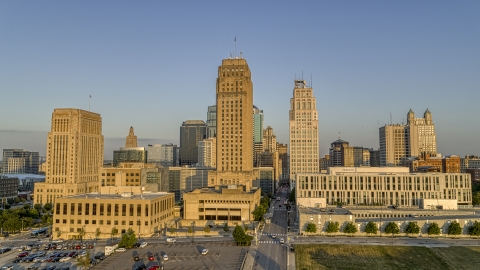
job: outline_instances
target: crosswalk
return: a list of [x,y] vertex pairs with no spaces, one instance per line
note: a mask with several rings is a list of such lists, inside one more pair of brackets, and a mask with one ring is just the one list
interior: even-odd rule
[[259,241],[260,244],[279,244],[279,241],[268,240],[266,241]]
[[266,233],[262,233],[259,235],[270,236],[274,236],[272,235],[279,236],[286,236],[286,234],[278,234]]

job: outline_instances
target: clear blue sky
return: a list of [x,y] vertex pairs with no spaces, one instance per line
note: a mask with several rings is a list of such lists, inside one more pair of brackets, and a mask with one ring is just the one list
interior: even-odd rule
[[480,1],[164,1],[0,1],[0,148],[20,148],[45,153],[46,132],[50,129],[51,114],[56,107],[88,109],[88,96],[92,95],[91,110],[101,114],[103,121],[103,133],[106,139],[105,158],[111,158],[113,150],[123,146],[129,127],[133,126],[142,146],[156,142],[179,142],[179,128],[184,120],[206,118],[208,106],[215,104],[215,84],[218,66],[234,49],[235,35],[237,52],[242,51],[251,69],[254,86],[254,104],[265,112],[265,126],[272,126],[279,142],[288,143],[288,113],[294,78],[303,75],[309,82],[311,76],[319,114],[321,155],[327,154],[329,146],[338,136],[356,146],[378,148],[378,127],[388,123],[391,115],[394,123],[405,121],[410,107],[419,118],[428,107],[436,125],[438,149],[442,154],[480,154],[480,120],[477,106],[480,99]]

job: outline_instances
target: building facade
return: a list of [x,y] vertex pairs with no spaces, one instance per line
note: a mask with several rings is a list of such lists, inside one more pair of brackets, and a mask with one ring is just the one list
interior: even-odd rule
[[168,144],[160,144],[148,145],[147,152],[147,163],[153,163],[158,164],[164,167],[179,166],[179,147],[176,145],[170,143]]
[[279,155],[279,159],[280,159],[282,163],[281,162],[282,171],[281,175],[280,180],[288,180],[289,178],[289,164],[288,145],[286,144],[282,144],[277,142],[277,150]]
[[216,105],[212,105],[214,106],[208,106],[207,117],[207,138],[212,138],[216,137],[216,126],[217,110]]
[[390,167],[368,168],[336,167],[329,169],[327,173],[313,174],[297,174],[297,180],[296,197],[300,200],[307,198],[326,198],[326,202],[331,205],[340,202],[349,205],[380,205],[418,206],[421,199],[440,199],[457,200],[459,205],[471,205],[472,198],[470,174],[458,173],[410,173],[408,168],[404,167],[388,168]]
[[[295,174],[302,173],[319,173],[319,143],[318,120],[318,112],[316,108],[316,100],[313,94],[313,89],[307,86],[306,81],[300,80],[295,80],[294,85],[293,96],[290,100],[289,125],[290,149],[290,178],[293,182],[295,178]],[[292,182],[291,187],[296,185]]]
[[129,133],[127,137],[126,138],[125,148],[133,148],[138,147],[137,141],[137,137],[138,136],[134,135],[134,131],[133,127],[130,127]]
[[104,138],[102,134],[102,120],[99,114],[78,109],[55,109],[52,115],[51,130],[48,134],[46,152],[46,178],[45,183],[35,183],[34,203],[44,204],[47,203],[54,203],[56,198],[85,193],[93,192],[98,189],[99,177],[99,169],[103,166],[104,148]]
[[39,152],[32,152],[21,149],[3,149],[2,169],[1,172],[5,174],[39,174]]
[[196,189],[208,186],[208,181],[209,171],[213,170],[213,168],[199,167],[170,167],[168,173],[168,182],[169,186],[168,191],[175,194],[175,201],[181,201],[183,197],[183,194],[191,191]]
[[180,128],[180,166],[187,165],[196,165],[198,162],[198,143],[206,138],[207,127],[204,121],[200,120],[186,120]]
[[257,157],[259,153],[263,152],[264,147],[263,144],[263,134],[264,119],[263,110],[258,109],[256,106],[253,106],[253,160],[253,164],[256,164],[257,160]]
[[254,220],[253,212],[260,203],[260,199],[261,193],[260,189],[255,188],[250,190],[246,187],[242,187],[234,185],[222,187],[217,186],[197,189],[191,192],[184,194],[184,218],[187,220],[202,220],[226,222],[235,222],[250,221]]
[[154,192],[168,192],[168,168],[160,167],[155,164],[141,163],[121,163],[114,167],[108,167],[104,166],[100,170],[99,176],[100,180],[99,185],[100,187],[111,186],[125,186],[129,187],[138,186],[144,187],[144,190]]
[[416,118],[414,113],[411,109],[407,115],[407,126],[409,138],[409,144],[407,149],[408,151],[407,155],[410,157],[415,157],[419,156],[423,153],[427,153],[431,155],[436,155],[437,153],[436,135],[435,130],[435,126],[433,122],[431,112],[427,109],[424,114],[424,118]]
[[113,166],[117,166],[121,163],[127,162],[136,163],[146,163],[148,159],[147,152],[145,148],[146,147],[130,147],[128,148],[122,147],[118,150],[113,151]]
[[124,234],[130,227],[136,233],[138,238],[149,236],[167,226],[174,216],[174,199],[172,193],[158,192],[150,193],[139,190],[135,190],[135,192],[117,192],[112,190],[112,193],[93,193],[78,195],[68,196],[56,199],[54,206],[53,227],[53,238],[76,239],[80,239],[79,232],[82,228],[85,232],[83,240],[87,239],[94,240],[97,229],[101,232],[98,238],[102,239],[111,238],[111,232],[113,227],[117,228],[119,235]]
[[18,178],[8,177],[4,176],[0,176],[0,203],[6,203],[8,199],[13,199],[17,197],[18,195],[18,185],[19,181]]
[[205,167],[216,168],[216,139],[214,138],[210,138],[199,142],[198,153],[198,166],[201,167]]

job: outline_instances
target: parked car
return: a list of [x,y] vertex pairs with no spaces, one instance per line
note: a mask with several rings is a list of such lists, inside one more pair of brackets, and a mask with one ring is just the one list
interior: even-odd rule
[[168,256],[169,255],[165,254],[161,257],[163,257],[163,261],[168,261]]
[[207,255],[208,253],[208,249],[203,249],[201,252],[202,255]]
[[124,252],[127,250],[124,248],[119,248],[115,249],[115,252]]
[[166,241],[168,243],[175,243],[176,241],[176,239],[172,238],[167,238]]
[[147,242],[143,242],[140,244],[140,248],[143,248],[147,246]]
[[21,258],[25,257],[30,253],[26,252],[23,252],[19,254],[18,253],[17,258]]
[[72,258],[68,256],[64,257],[62,257],[59,261],[61,262],[65,262],[71,260]]
[[106,258],[104,253],[102,253],[104,252],[100,253],[94,256],[95,259],[100,260],[104,260]]
[[136,242],[135,244],[134,242],[133,248],[137,248],[140,247],[140,243]]
[[149,254],[148,257],[149,261],[154,261],[155,259],[153,254]]

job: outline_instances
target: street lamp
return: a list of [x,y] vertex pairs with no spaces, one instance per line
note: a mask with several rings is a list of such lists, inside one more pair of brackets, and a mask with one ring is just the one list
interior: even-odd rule
[[195,221],[193,221],[192,224],[192,243],[194,243],[194,239],[195,227]]
[[140,219],[137,220],[138,228],[138,238],[140,241]]

